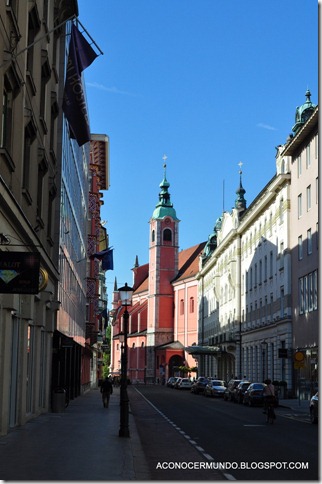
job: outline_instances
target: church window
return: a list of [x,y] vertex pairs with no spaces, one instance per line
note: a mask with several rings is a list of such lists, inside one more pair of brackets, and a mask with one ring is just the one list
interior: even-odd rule
[[184,313],[184,301],[182,298],[180,301],[180,315],[183,315]]
[[172,233],[170,229],[165,229],[163,233],[163,241],[171,241],[172,239]]
[[190,299],[190,313],[194,313],[194,299],[192,296]]
[[151,236],[151,239],[153,243],[155,240],[155,232],[153,229]]

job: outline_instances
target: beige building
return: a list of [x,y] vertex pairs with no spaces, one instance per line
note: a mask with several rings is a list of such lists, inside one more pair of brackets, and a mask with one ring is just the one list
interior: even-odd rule
[[[299,386],[302,398],[307,398],[314,390],[317,380],[319,323],[318,304],[318,110],[311,102],[308,90],[306,103],[297,109],[294,133],[285,144],[278,147],[276,155],[276,173],[247,209],[241,180],[237,193],[235,208],[230,212],[224,212],[217,221],[200,260],[199,283],[199,316],[198,345],[190,351],[198,358],[199,375],[216,376],[225,379],[236,377],[260,382],[268,378],[279,383],[283,396],[294,395]],[[303,355],[304,362],[299,363],[295,360]]]
[[[289,234],[290,220],[290,184],[291,180],[288,164],[281,164],[277,154],[276,163],[276,174],[260,193],[247,210],[241,221],[238,231],[241,235],[241,323],[240,342],[242,350],[239,375],[246,376],[249,380],[261,382],[268,378],[273,380],[286,382],[288,390],[292,388],[291,354],[292,340],[291,299],[291,260]],[[280,350],[286,350],[287,357],[282,359]]]
[[302,397],[306,398],[317,389],[318,381],[319,314],[318,297],[319,240],[318,229],[319,190],[318,155],[318,108],[310,100],[311,94],[307,90],[305,103],[297,108],[295,123],[293,129],[294,135],[282,149],[281,154],[282,159],[289,159],[292,180],[291,187],[291,204],[290,235],[292,267],[292,319],[293,335],[292,346],[294,354],[298,353],[293,362],[295,387]]

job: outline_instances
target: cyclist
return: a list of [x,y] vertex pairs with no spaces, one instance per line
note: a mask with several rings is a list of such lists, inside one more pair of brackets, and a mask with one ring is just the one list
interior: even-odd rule
[[263,392],[264,400],[264,413],[267,413],[268,405],[271,404],[275,404],[275,388],[270,379],[268,379],[264,381],[265,385]]

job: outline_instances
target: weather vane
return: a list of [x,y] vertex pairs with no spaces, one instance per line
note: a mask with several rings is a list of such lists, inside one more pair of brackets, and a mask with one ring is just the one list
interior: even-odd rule
[[168,157],[164,154],[162,158],[164,162],[164,163],[163,167],[166,168],[166,161]]
[[240,168],[239,173],[242,174],[242,169],[241,168],[243,164],[241,161],[238,163],[238,165]]

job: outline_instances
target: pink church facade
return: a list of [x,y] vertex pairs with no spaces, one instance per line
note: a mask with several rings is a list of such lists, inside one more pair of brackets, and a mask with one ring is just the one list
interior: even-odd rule
[[[199,258],[205,246],[204,242],[179,252],[179,222],[168,191],[169,185],[165,174],[160,186],[159,201],[150,220],[149,247],[149,263],[139,266],[137,260],[134,269],[132,306],[127,308],[129,313],[128,341],[128,377],[132,382],[163,383],[171,376],[182,374],[182,367],[193,368],[197,365],[194,359],[185,349],[198,342],[198,282],[196,278],[199,268]],[[111,374],[115,376],[120,375],[121,361],[121,345],[119,337],[123,330],[123,309],[120,305],[118,289],[115,285],[112,307],[111,368]]]

